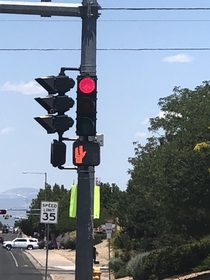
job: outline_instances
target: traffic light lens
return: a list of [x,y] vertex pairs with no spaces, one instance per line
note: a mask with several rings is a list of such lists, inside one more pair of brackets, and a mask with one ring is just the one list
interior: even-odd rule
[[78,132],[82,134],[83,135],[91,135],[94,130],[94,124],[92,120],[88,118],[82,118],[82,120],[80,120],[78,127]]
[[78,109],[80,113],[89,114],[90,114],[94,111],[95,105],[93,101],[89,98],[87,97],[82,98],[84,99],[79,100],[78,105]]
[[81,79],[78,86],[80,91],[85,94],[89,94],[93,92],[95,89],[95,84],[94,80],[89,77]]

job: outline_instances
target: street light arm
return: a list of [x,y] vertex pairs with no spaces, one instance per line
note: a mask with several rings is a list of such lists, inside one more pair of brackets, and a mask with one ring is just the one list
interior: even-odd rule
[[46,189],[47,185],[47,172],[36,172],[26,171],[22,171],[22,174],[29,174],[40,175],[44,175],[44,183],[45,197],[45,202],[47,199]]

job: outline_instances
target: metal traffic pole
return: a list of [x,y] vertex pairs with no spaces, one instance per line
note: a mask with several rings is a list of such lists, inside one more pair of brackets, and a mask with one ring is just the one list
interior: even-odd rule
[[[76,259],[75,280],[92,280],[93,270],[93,205],[94,179],[94,173],[95,171],[93,166],[80,166],[78,169],[78,177],[77,200],[77,225],[76,248]],[[98,11],[100,8],[96,0],[83,0],[80,8],[80,12],[82,20],[81,56],[81,61],[80,72],[81,76],[92,75],[96,75],[96,26],[99,15]],[[79,141],[95,141],[95,136],[80,136]]]

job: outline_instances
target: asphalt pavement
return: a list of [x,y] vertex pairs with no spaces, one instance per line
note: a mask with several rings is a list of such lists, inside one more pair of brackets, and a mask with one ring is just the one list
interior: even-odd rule
[[[75,278],[75,264],[70,261],[66,258],[56,253],[55,250],[48,250],[48,258],[46,258],[47,254],[46,250],[40,249],[37,249],[33,250],[26,250],[24,251],[34,264],[39,267],[43,270],[47,270],[46,269],[47,266],[48,275],[50,275],[49,279],[70,280],[74,280]],[[107,280],[107,278],[101,277],[101,280]],[[48,259],[47,264],[46,266],[46,259]]]

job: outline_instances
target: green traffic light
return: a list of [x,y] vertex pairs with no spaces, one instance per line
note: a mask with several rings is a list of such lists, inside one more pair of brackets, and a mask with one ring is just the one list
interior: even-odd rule
[[84,117],[80,119],[78,123],[77,121],[77,127],[78,133],[82,134],[83,135],[87,135],[87,136],[92,134],[94,132],[95,128],[94,123],[90,118]]

